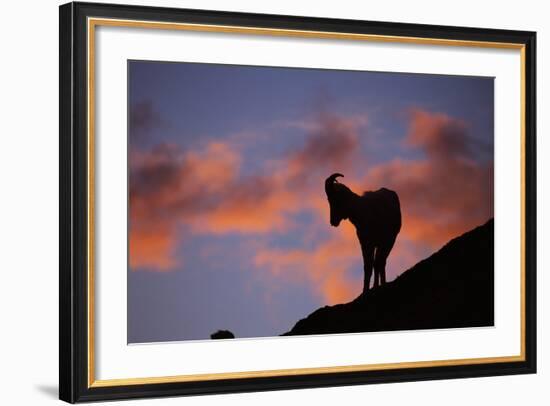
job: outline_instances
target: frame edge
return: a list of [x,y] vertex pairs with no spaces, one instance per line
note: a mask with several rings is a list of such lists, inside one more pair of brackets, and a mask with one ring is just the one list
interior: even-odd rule
[[537,195],[536,140],[536,74],[537,32],[527,32],[525,40],[525,128],[525,186],[525,266],[526,270],[525,281],[525,330],[526,334],[525,341],[526,351],[525,365],[528,373],[537,373],[537,276]]
[[73,134],[72,122],[73,86],[73,18],[74,8],[72,2],[59,6],[59,399],[71,403],[76,401],[76,388],[74,374],[76,369],[73,332],[75,327],[73,323],[73,313],[72,260],[72,203],[72,179],[71,174],[72,158],[71,149]]

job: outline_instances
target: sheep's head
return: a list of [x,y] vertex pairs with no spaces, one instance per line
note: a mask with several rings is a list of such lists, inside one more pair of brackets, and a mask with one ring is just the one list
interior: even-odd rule
[[328,177],[325,181],[325,190],[329,202],[330,210],[330,224],[337,228],[342,220],[348,218],[348,201],[350,189],[337,181],[337,177],[343,177],[344,175],[336,173]]

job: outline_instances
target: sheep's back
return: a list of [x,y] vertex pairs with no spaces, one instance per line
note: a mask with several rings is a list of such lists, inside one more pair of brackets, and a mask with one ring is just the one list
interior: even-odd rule
[[368,191],[363,194],[361,198],[364,203],[365,207],[364,213],[366,221],[368,227],[387,232],[395,235],[400,231],[401,225],[401,214],[399,197],[395,191],[386,188],[382,188],[375,191]]

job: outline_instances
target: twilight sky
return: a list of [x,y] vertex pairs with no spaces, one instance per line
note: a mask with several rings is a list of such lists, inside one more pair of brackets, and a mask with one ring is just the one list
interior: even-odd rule
[[336,171],[346,175],[341,181],[358,193],[387,186],[400,196],[403,225],[387,264],[388,281],[435,251],[451,239],[493,217],[493,78],[177,63],[129,61],[129,214],[128,335],[129,343],[206,339],[217,329],[229,329],[238,337],[274,336],[287,331],[298,321],[322,305],[348,302],[361,293],[363,275],[361,253],[353,226],[345,220],[338,229],[329,226],[329,210],[324,191],[324,178]]

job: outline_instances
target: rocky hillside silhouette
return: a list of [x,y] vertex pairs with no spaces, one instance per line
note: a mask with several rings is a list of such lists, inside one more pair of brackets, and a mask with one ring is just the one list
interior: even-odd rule
[[494,325],[494,222],[492,218],[486,223],[452,240],[437,252],[420,262],[391,282],[370,291],[365,297],[361,296],[349,303],[323,307],[301,320],[288,332],[282,335],[298,335],[381,331],[488,326]]

